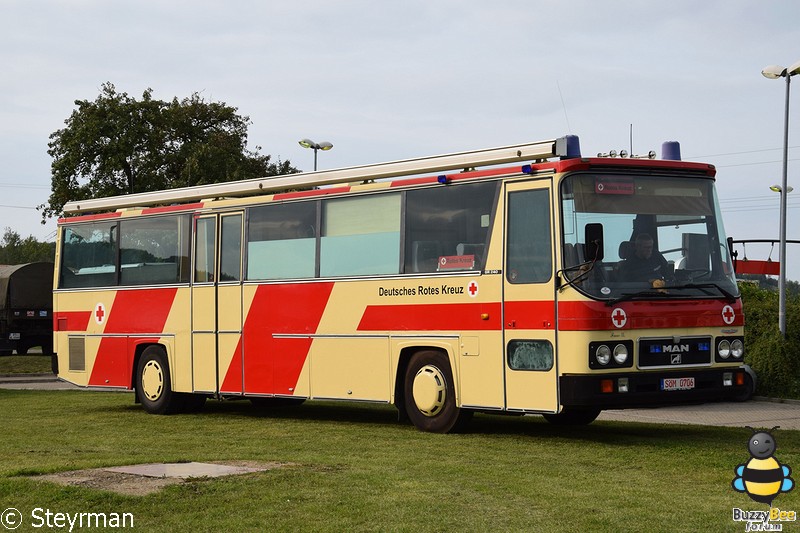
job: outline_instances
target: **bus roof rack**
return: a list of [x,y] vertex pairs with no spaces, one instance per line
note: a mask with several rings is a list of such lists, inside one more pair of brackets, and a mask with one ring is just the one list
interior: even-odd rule
[[64,207],[64,214],[77,214],[113,210],[133,206],[147,207],[195,201],[210,198],[246,196],[283,190],[416,175],[444,171],[546,159],[557,156],[564,157],[573,156],[568,137],[557,139],[470,151],[329,170],[285,175],[148,192],[67,202]]

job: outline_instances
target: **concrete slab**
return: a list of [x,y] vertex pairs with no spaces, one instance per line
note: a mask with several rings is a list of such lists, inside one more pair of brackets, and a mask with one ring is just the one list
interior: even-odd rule
[[740,403],[716,403],[700,405],[665,407],[644,409],[610,410],[601,412],[597,420],[609,420],[650,423],[667,423],[738,427],[771,428],[777,426],[785,430],[800,430],[800,401],[785,401],[781,403],[769,401],[749,401]]
[[114,391],[129,392],[128,390],[120,387],[80,387],[71,383],[62,380],[55,375],[51,374],[0,374],[0,389],[19,390],[83,390]]
[[269,470],[270,466],[257,467],[247,466],[239,466],[194,462],[186,463],[158,463],[134,465],[107,468],[103,470],[110,472],[127,474],[158,478],[178,478],[182,479],[204,477],[216,477],[245,474]]

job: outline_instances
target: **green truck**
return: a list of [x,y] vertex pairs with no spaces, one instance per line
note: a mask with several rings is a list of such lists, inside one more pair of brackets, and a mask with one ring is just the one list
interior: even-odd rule
[[0,355],[11,355],[15,350],[18,355],[24,355],[33,347],[41,347],[43,355],[51,355],[53,350],[52,287],[54,264],[50,262],[37,262],[18,265],[0,265]]

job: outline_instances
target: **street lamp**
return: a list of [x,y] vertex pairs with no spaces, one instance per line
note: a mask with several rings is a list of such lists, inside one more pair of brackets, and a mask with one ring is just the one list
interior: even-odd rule
[[303,139],[298,142],[302,147],[312,149],[314,150],[314,171],[318,170],[317,169],[317,151],[320,150],[327,151],[333,148],[333,144],[329,142],[325,141],[318,143],[306,138]]
[[786,79],[784,135],[782,170],[782,183],[780,187],[780,252],[779,293],[779,328],[782,338],[786,336],[786,261],[787,195],[790,190],[787,184],[788,154],[789,112],[790,82],[791,77],[800,73],[800,60],[787,68],[771,64],[762,70],[762,75],[770,79],[777,79],[782,77]]

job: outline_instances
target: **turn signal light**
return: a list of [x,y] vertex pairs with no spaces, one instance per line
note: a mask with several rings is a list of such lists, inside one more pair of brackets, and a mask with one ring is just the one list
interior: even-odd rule
[[603,379],[600,383],[601,392],[604,393],[613,393],[614,391],[614,381],[611,379]]

